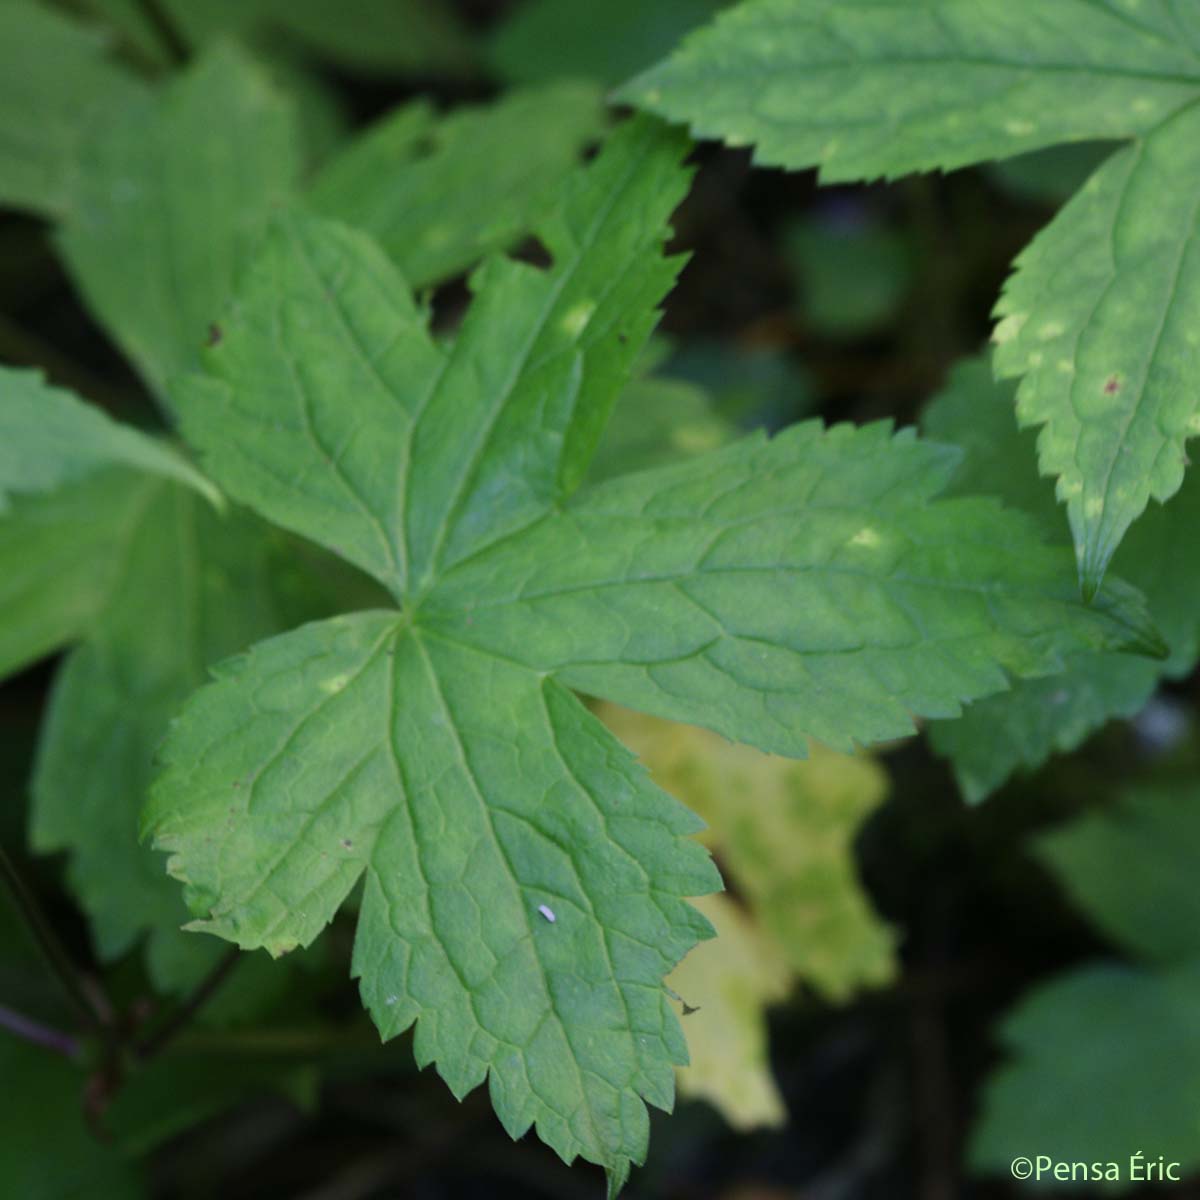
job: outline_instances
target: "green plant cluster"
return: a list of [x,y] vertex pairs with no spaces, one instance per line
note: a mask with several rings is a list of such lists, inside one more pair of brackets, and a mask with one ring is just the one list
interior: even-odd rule
[[[566,7],[536,0],[480,48],[449,4],[95,0],[84,18],[33,0],[0,0],[0,204],[50,223],[61,269],[155,406],[138,425],[114,418],[49,363],[0,365],[0,668],[9,675],[62,653],[36,747],[28,846],[58,853],[99,962],[141,970],[168,1014],[158,1031],[130,1031],[68,963],[85,1038],[64,1048],[0,1041],[0,1073],[31,1081],[26,1132],[0,1131],[0,1179],[32,1182],[84,1074],[107,1090],[96,1119],[110,1123],[121,1154],[75,1130],[52,1194],[138,1195],[136,1162],[170,1133],[265,1087],[309,1104],[313,1068],[161,1056],[182,1017],[238,959],[260,949],[206,1008],[205,1021],[255,1020],[288,1005],[307,1013],[322,932],[341,914],[353,940],[349,971],[382,1040],[412,1030],[412,1051],[459,1099],[485,1082],[497,1118],[607,1172],[611,1195],[647,1155],[650,1105],[667,1110],[689,1057],[675,992],[663,981],[701,940],[710,921],[688,902],[722,887],[701,823],[601,720],[593,700],[701,728],[777,756],[807,759],[811,740],[845,754],[923,730],[971,804],[1125,716],[1200,658],[1200,483],[1186,472],[1185,440],[1200,430],[1200,8],[1171,0],[696,0],[664,3],[636,40],[618,36],[623,4],[576,43],[579,61],[548,71]],[[958,365],[918,428],[805,420],[766,436],[661,370],[652,334],[687,256],[670,244],[696,137],[751,147],[757,165],[818,168],[827,184],[945,171],[1060,145],[1116,143],[1054,219],[1024,250],[997,306],[993,352]],[[1003,1028],[1013,1057],[989,1088],[972,1159],[984,1170],[1059,1130],[1063,1159],[1144,1143],[1197,1166],[1196,790],[1146,789],[1041,841],[1036,849],[1072,897],[1138,963],[1072,971],[1030,997]],[[821,825],[812,814],[839,794],[818,771],[779,804],[816,806],[789,825],[741,826],[728,801],[709,800],[718,858],[783,945],[818,936],[805,904],[845,913],[865,966],[837,930],[787,968],[836,996],[892,975],[890,933],[876,931],[844,862],[877,794]],[[821,324],[837,333],[872,329],[908,286],[913,258],[901,238],[828,243],[798,224],[789,243]],[[369,77],[490,74],[511,83],[498,97],[441,111],[421,98],[351,133],[313,59]],[[772,827],[828,845],[838,869],[782,858],[755,884]],[[1141,1100],[1109,1098],[1137,1062]],[[435,289],[466,274],[449,317]]]

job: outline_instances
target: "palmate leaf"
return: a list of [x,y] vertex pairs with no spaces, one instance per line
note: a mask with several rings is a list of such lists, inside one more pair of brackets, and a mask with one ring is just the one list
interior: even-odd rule
[[[972,803],[987,797],[1018,768],[1038,768],[1054,753],[1073,750],[1106,721],[1138,713],[1163,677],[1178,678],[1193,669],[1200,646],[1200,618],[1194,603],[1200,584],[1200,563],[1190,550],[1200,516],[1200,478],[1190,477],[1170,505],[1154,508],[1136,525],[1117,553],[1116,571],[1146,593],[1153,619],[1168,645],[1169,657],[1159,662],[1119,654],[1094,653],[1072,657],[1064,672],[1044,679],[1015,681],[1011,689],[971,705],[959,720],[933,722],[930,733],[933,748],[950,759],[963,795]],[[994,380],[988,362],[979,359],[958,366],[946,388],[923,413],[922,428],[931,437],[960,446],[966,455],[952,486],[953,493],[993,495],[1036,518],[1050,541],[1064,540],[1066,533],[1058,519],[1052,481],[1038,475],[1033,434],[1019,431],[1012,419],[1015,387]]]
[[221,503],[218,491],[180,455],[164,443],[110,419],[101,409],[83,402],[69,392],[49,386],[38,372],[17,370],[0,366],[0,514],[6,510],[8,494],[48,491],[102,469],[123,466],[174,479],[191,487],[217,506]]
[[1059,477],[1058,496],[1067,504],[1085,596],[1095,593],[1118,543],[1152,498],[1165,502],[1184,478],[1184,442],[1200,428],[1200,395],[1193,381],[1200,358],[1200,107],[1200,11],[1168,0],[933,0],[920,6],[894,0],[747,0],[622,91],[623,98],[734,144],[754,144],[759,162],[793,168],[820,166],[824,181],[894,176],[910,171],[953,168],[1070,141],[1135,138],[1105,164],[1021,258],[998,309],[996,368],[1002,375],[1024,377],[1017,412],[1022,423],[1043,426],[1038,448],[1043,472]]
[[504,249],[539,221],[553,202],[561,182],[585,145],[603,132],[603,115],[598,88],[587,84],[571,83],[510,93],[492,105],[456,110],[440,119],[430,105],[420,101],[399,107],[366,131],[323,169],[308,191],[308,201],[318,213],[349,223],[378,239],[412,288],[424,287],[460,272],[491,251]]
[[287,574],[276,563],[278,533],[241,513],[218,517],[209,505],[220,498],[212,485],[168,445],[111,420],[102,411],[44,383],[36,373],[0,369],[0,676],[77,641],[56,681],[39,749],[30,840],[37,851],[70,851],[70,884],[92,923],[100,956],[111,959],[148,931],[150,976],[161,990],[179,990],[194,983],[217,956],[216,948],[178,933],[186,910],[150,852],[136,843],[137,819],[157,746],[172,712],[203,679],[207,665],[288,624],[279,600]]
[[205,679],[207,666],[280,628],[274,545],[259,523],[241,513],[219,517],[183,488],[153,481],[142,486],[142,500],[110,579],[109,590],[56,677],[39,744],[34,781],[29,843],[38,853],[68,851],[70,886],[90,920],[99,957],[108,961],[126,952],[136,940],[146,936],[149,973],[157,988],[171,993],[193,985],[219,957],[218,948],[178,932],[187,912],[154,855],[136,841],[138,815],[150,781],[155,751],[178,704]]
[[[62,254],[89,306],[169,409],[171,378],[196,368],[203,345],[220,337],[219,316],[258,248],[271,214],[299,195],[305,150],[295,107],[264,67],[233,46],[218,42],[178,78],[128,109],[80,153],[70,215],[59,236]],[[404,106],[352,142],[321,171],[305,197],[321,213],[362,226],[378,237],[415,286],[437,282],[518,239],[543,215],[579,151],[603,129],[596,89],[576,84],[519,93],[490,106],[437,118],[423,102]],[[539,138],[524,136],[536,126]]]
[[[283,551],[278,532],[240,511],[218,514],[192,492],[165,480],[124,470],[100,473],[41,497],[19,499],[0,518],[0,677],[63,647],[72,647],[56,676],[38,744],[29,835],[34,851],[68,853],[67,883],[89,921],[97,954],[109,962],[143,942],[150,979],[159,992],[177,993],[193,987],[220,957],[218,946],[179,932],[187,914],[177,889],[162,874],[159,858],[136,840],[138,817],[168,720],[214,662],[299,619],[331,612],[329,600]],[[281,974],[266,961],[242,968],[209,1013],[217,1021],[258,1009],[280,984]]]
[[235,279],[256,246],[270,213],[293,193],[304,154],[291,106],[262,70],[232,46],[218,46],[156,96],[132,108],[89,146],[80,159],[80,184],[70,219],[59,234],[64,260],[89,305],[161,400],[171,376],[195,367],[201,346],[216,334],[211,325],[232,294]]
[[0,205],[13,206],[40,214],[61,215],[69,209],[78,183],[77,167],[81,151],[112,117],[139,100],[145,90],[136,78],[106,57],[104,40],[97,30],[86,28],[33,1],[0,4]]
[[130,471],[101,472],[45,496],[18,497],[0,515],[0,679],[75,641],[86,630],[107,601],[123,563],[131,540],[155,486],[154,480]]
[[514,1137],[536,1122],[539,1135],[568,1159],[580,1153],[620,1175],[644,1153],[648,1122],[640,1097],[669,1108],[672,1066],[685,1060],[683,1041],[658,982],[708,926],[682,899],[720,885],[705,851],[682,838],[700,824],[648,781],[639,767],[560,684],[406,625],[396,614],[374,613],[314,625],[261,645],[199,694],[165,746],[167,767],[145,816],[160,848],[175,851],[171,871],[188,882],[188,904],[207,918],[195,926],[277,954],[314,939],[365,870],[366,886],[353,962],[365,1002],[385,1037],[399,1033],[420,1017],[414,1049],[422,1066],[433,1061],[457,1096],[489,1077],[493,1103]]
[[219,468],[226,488],[280,523],[321,542],[384,581],[397,594],[419,590],[447,559],[460,558],[540,514],[582,475],[620,386],[655,321],[655,308],[681,263],[657,255],[667,216],[683,196],[689,176],[675,165],[687,143],[676,135],[673,158],[662,152],[663,135],[648,125],[628,129],[617,150],[571,181],[553,221],[540,231],[556,262],[548,273],[505,258],[490,261],[476,276],[477,298],[453,346],[440,346],[428,331],[428,319],[376,245],[358,233],[298,216],[278,221],[239,298],[247,316],[237,337],[209,355],[211,375],[178,392],[187,437]]
[[423,620],[443,634],[543,670],[555,670],[568,685],[656,715],[709,727],[773,753],[802,757],[810,736],[838,749],[912,733],[912,715],[957,716],[960,702],[1003,689],[1006,671],[1023,677],[1049,674],[1074,650],[1134,645],[1157,653],[1156,638],[1124,586],[1085,607],[1062,572],[1063,554],[1040,547],[1033,524],[984,500],[932,501],[957,463],[954,452],[877,424],[860,429],[809,422],[768,440],[758,435],[682,464],[611,481],[579,497],[558,519],[547,519],[449,569],[422,606]]
[[839,744],[911,730],[910,710],[950,714],[963,699],[1003,686],[1005,671],[1038,674],[1075,647],[1153,644],[1137,597],[1116,585],[1092,608],[1080,604],[1062,554],[1041,550],[1031,524],[989,503],[933,501],[957,454],[884,429],[801,427],[770,442],[756,437],[699,460],[573,493],[680,261],[659,256],[670,213],[686,188],[685,139],[646,119],[624,125],[594,162],[570,181],[540,237],[555,259],[546,270],[494,259],[475,276],[476,299],[455,342],[440,346],[383,252],[359,233],[295,213],[280,220],[206,358],[209,374],[177,392],[185,430],[220,483],[251,506],[375,573],[404,606],[313,624],[256,646],[189,701],[169,736],[143,825],[182,882],[198,928],[275,954],[312,941],[362,876],[366,884],[353,964],[365,1001],[386,1037],[416,1022],[415,1048],[460,1094],[487,1077],[499,1116],[513,1134],[534,1126],[559,1153],[604,1164],[614,1190],[646,1150],[645,1100],[667,1106],[684,1045],[660,981],[708,926],[684,901],[720,885],[706,852],[687,838],[699,822],[658,788],[567,688],[576,687],[802,755],[805,732],[825,731]]

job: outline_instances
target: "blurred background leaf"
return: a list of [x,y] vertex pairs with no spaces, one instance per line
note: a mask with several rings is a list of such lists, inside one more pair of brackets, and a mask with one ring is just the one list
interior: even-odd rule
[[1200,789],[1194,785],[1134,791],[1106,811],[1089,815],[1036,839],[1036,855],[1056,876],[1075,904],[1120,948],[1146,965],[1127,966],[1116,963],[1087,964],[1033,990],[1003,1022],[1000,1035],[1009,1057],[988,1083],[971,1150],[973,1163],[986,1170],[1004,1172],[1015,1155],[1050,1138],[1057,1161],[1120,1162],[1124,1184],[1130,1184],[1129,1160],[1137,1153],[1156,1163],[1161,1155],[1189,1172],[1200,1163],[1200,1034],[1194,1016],[1200,1000],[1200,928],[1194,866],[1200,853]]
[[[1002,785],[1015,770],[1038,768],[1053,754],[1073,751],[1111,718],[1131,718],[1141,711],[1163,678],[1177,678],[1192,672],[1200,647],[1200,614],[1194,599],[1200,592],[1200,559],[1188,551],[1200,514],[1200,483],[1189,480],[1167,506],[1153,506],[1125,540],[1114,559],[1113,571],[1145,592],[1154,619],[1171,651],[1163,663],[1121,654],[1094,654],[1068,662],[1066,671],[1038,680],[1014,681],[1008,691],[969,706],[960,720],[932,722],[931,737],[935,750],[950,759],[965,799],[978,803]],[[954,484],[955,493],[994,495],[1038,521],[1048,541],[1068,543],[1065,511],[1056,503],[1053,481],[1038,475],[1034,431],[1019,431],[1015,418],[1015,389],[1010,383],[994,381],[989,363],[983,359],[958,365],[946,386],[922,414],[922,428],[929,437],[960,446],[965,457]]]
[[646,764],[658,784],[698,813],[710,826],[703,838],[716,855],[728,885],[740,895],[795,976],[832,1001],[844,1001],[860,988],[884,985],[893,978],[895,936],[871,909],[856,876],[852,844],[861,825],[886,796],[888,785],[883,767],[869,758],[844,755],[812,743],[808,760],[796,761],[768,755],[710,732],[600,704],[597,713]]
[[508,83],[529,83],[566,78],[589,78],[612,87],[668,52],[688,31],[706,23],[724,4],[724,0],[656,0],[650,5],[641,0],[607,0],[603,3],[579,3],[575,0],[526,0],[494,35],[489,48],[489,64]]

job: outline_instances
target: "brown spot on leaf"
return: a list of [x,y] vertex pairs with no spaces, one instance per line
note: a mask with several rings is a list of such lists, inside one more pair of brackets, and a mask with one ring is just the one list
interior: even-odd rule
[[206,341],[206,345],[211,348],[220,344],[223,337],[223,332],[220,326],[215,323],[210,323],[208,327],[208,335]]
[[1118,393],[1120,389],[1120,381],[1118,376],[1114,374],[1108,378],[1104,386],[1104,393],[1107,395],[1114,395]]

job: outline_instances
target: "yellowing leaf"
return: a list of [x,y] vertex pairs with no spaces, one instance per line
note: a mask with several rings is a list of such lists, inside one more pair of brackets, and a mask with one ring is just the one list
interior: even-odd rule
[[740,1130],[784,1125],[788,1114],[769,1067],[765,1007],[785,999],[792,979],[775,946],[766,939],[740,906],[724,896],[714,895],[692,901],[717,930],[717,940],[698,945],[667,979],[667,984],[690,1006],[684,1026],[691,1064],[677,1069],[677,1087],[682,1096],[707,1100],[719,1110],[733,1128]]
[[851,844],[862,822],[887,796],[887,776],[879,764],[866,757],[839,754],[813,742],[808,760],[794,761],[766,754],[698,728],[664,721],[605,704],[598,710],[605,721],[648,765],[657,783],[701,815],[710,826],[707,838],[765,930],[777,940],[790,968],[830,1000],[843,1000],[860,987],[886,984],[894,976],[894,935],[873,913],[856,877]]

